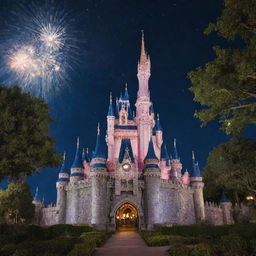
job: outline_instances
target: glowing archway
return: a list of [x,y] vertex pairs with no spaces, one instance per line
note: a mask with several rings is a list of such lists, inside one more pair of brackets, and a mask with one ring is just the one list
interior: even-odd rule
[[139,216],[137,208],[133,205],[127,202],[125,203],[123,203],[117,210],[115,216],[116,228],[121,228],[119,227],[126,228],[138,228],[139,226]]

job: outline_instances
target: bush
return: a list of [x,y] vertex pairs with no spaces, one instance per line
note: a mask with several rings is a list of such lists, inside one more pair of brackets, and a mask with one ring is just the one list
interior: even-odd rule
[[0,251],[0,255],[3,256],[7,256],[11,255],[15,252],[16,248],[16,245],[12,243],[8,244],[7,244],[2,247],[1,247]]
[[254,256],[255,254],[256,256],[256,238],[251,240],[250,239],[249,246],[250,255]]
[[91,227],[88,225],[81,225],[77,226],[66,224],[56,224],[58,225],[53,225],[49,227],[48,228],[53,237],[64,236],[73,236],[78,237],[84,232],[88,232],[92,231],[92,227]]
[[173,244],[169,250],[169,255],[172,256],[189,256],[190,252],[190,249],[184,245],[179,243],[175,243],[174,246]]
[[71,250],[68,256],[89,256],[93,255],[96,249],[96,245],[94,241],[90,240],[87,241],[82,243],[76,244],[72,251]]
[[154,236],[148,236],[144,237],[144,239],[147,244],[147,245],[152,246],[162,246],[169,245],[170,243],[170,236],[168,235],[158,235]]
[[211,256],[212,254],[211,255],[211,250],[209,246],[202,244],[198,244],[200,245],[195,245],[192,249],[189,256]]
[[84,232],[86,233],[82,233],[80,237],[81,238],[85,241],[91,240],[95,242],[96,246],[96,247],[100,247],[101,245],[105,243],[105,242],[112,234],[112,232]]
[[181,226],[165,227],[161,227],[157,229],[157,232],[160,233],[164,235],[176,235],[188,237],[200,237],[206,239],[212,239],[217,238],[223,235],[226,235],[230,233],[231,226],[229,225],[218,226],[206,225],[191,225],[189,226]]
[[216,245],[214,245],[216,253],[219,255],[228,256],[240,256],[244,255],[247,249],[247,245],[246,243],[239,235],[235,234],[229,234],[231,235],[227,235],[220,238]]

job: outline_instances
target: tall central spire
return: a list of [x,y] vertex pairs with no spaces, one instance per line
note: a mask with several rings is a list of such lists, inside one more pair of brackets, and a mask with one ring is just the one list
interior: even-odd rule
[[140,64],[144,63],[148,61],[148,57],[145,49],[144,34],[144,32],[142,29],[142,37],[141,48],[140,63]]
[[146,50],[145,49],[144,34],[143,30],[142,32],[141,48],[140,59],[138,65],[138,71],[137,75],[139,82],[139,88],[138,97],[145,97],[143,96],[149,97],[148,83],[149,77],[150,79],[151,71],[150,73],[151,67],[150,58],[147,54]]

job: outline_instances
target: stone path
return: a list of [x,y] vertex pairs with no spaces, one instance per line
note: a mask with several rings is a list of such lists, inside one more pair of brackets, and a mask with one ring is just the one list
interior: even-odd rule
[[136,230],[125,230],[123,231],[119,231],[112,235],[112,236],[106,243],[103,247],[97,249],[96,252],[96,256],[145,256],[166,256],[168,255],[167,251],[169,248],[169,246],[159,247],[148,247],[140,236]]

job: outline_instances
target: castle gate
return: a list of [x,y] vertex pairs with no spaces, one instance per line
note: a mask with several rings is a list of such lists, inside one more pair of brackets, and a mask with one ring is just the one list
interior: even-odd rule
[[124,203],[117,209],[115,217],[116,226],[117,230],[119,228],[138,228],[139,226],[139,218],[138,211],[135,206],[127,202],[125,203]]

